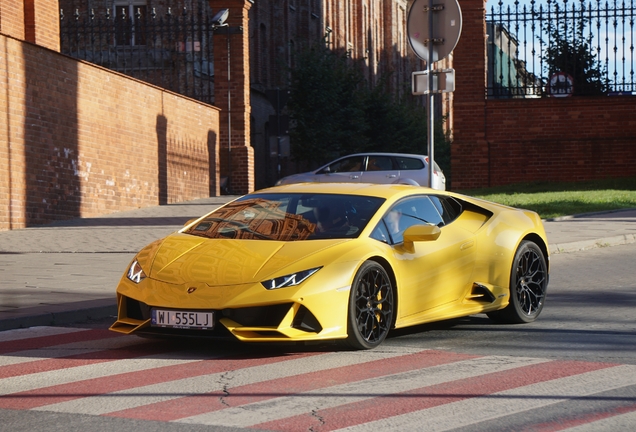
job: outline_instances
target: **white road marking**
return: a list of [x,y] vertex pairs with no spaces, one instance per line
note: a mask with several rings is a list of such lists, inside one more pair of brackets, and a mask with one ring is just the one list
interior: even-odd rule
[[200,415],[179,420],[178,422],[239,427],[249,427],[262,423],[307,413],[309,407],[318,410],[324,409],[379,396],[378,392],[383,392],[385,388],[394,391],[404,391],[499,371],[545,362],[546,359],[502,357],[490,356],[413,370],[408,372],[374,378],[362,381],[324,388],[309,392],[303,393],[302,397],[284,397],[215,412]]

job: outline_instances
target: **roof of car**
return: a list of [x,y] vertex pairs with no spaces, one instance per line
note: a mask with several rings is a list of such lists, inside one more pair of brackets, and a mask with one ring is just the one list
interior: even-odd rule
[[430,189],[426,187],[400,184],[382,184],[360,183],[326,183],[313,182],[309,183],[299,183],[277,186],[253,192],[255,193],[322,193],[345,194],[374,196],[388,198],[398,194],[407,194],[415,191],[423,193],[431,192],[440,193],[441,191]]
[[426,158],[426,155],[416,154],[401,153],[387,152],[361,152],[363,153],[358,153],[346,155],[338,158],[336,160],[344,157],[357,156],[366,156],[375,155],[392,156],[412,157],[421,158]]

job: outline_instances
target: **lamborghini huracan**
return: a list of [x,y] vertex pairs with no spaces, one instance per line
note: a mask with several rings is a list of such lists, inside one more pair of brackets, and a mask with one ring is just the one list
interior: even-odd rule
[[353,349],[371,349],[381,344],[392,329],[482,313],[499,323],[527,323],[536,320],[544,307],[549,276],[548,244],[542,222],[537,214],[454,193],[416,186],[348,183],[305,183],[272,187],[243,196],[187,224],[182,229],[143,248],[130,263],[117,287],[118,317],[111,330],[127,334],[232,338],[247,342],[300,342],[336,340]]

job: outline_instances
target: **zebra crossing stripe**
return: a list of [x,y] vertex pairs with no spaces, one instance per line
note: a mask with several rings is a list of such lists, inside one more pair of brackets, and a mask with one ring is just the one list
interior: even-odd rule
[[[216,391],[169,400],[109,414],[111,416],[151,420],[172,421],[182,418],[246,405],[292,394],[299,394],[329,386],[342,385],[358,381],[410,371],[418,369],[470,359],[476,356],[439,351],[423,351],[415,353],[402,355],[388,361],[384,358],[365,362],[361,359],[353,364],[327,369],[317,370],[316,366],[301,375],[297,374],[245,385],[237,385],[233,377],[226,376],[227,382],[234,384],[232,387],[220,389]],[[315,359],[316,364],[325,364],[324,357]]]
[[[620,425],[629,420],[632,428],[636,423],[636,402],[625,406],[621,406],[610,409],[603,407],[599,409],[582,416],[554,419],[548,422],[527,425],[521,432],[527,431],[538,432],[554,432],[566,430],[571,431],[592,431],[596,432],[600,430],[616,431],[621,430],[628,430],[628,428]],[[595,425],[593,429],[589,428],[593,425]]]
[[[416,430],[439,431],[467,429],[474,425],[558,404],[576,403],[576,399],[636,386],[636,365],[500,356],[482,356],[388,345],[377,350],[352,352],[288,352],[276,355],[229,355],[227,349],[218,354],[213,351],[197,351],[196,357],[181,345],[160,343],[100,330],[37,328],[31,331],[11,331],[0,335],[0,409],[27,409],[60,413],[98,415],[123,418],[280,431],[312,430],[329,431],[355,431]],[[565,430],[576,432],[630,429],[636,422],[636,401],[628,398],[611,407],[601,405],[583,415],[554,417],[548,422],[525,426],[534,431],[547,432]]]
[[0,355],[49,346],[58,345],[68,343],[86,341],[100,339],[115,338],[119,336],[115,333],[104,329],[91,329],[87,330],[59,333],[52,337],[49,335],[43,335],[21,339],[17,339],[7,340],[0,342]]
[[128,385],[116,392],[99,392],[94,396],[43,406],[40,410],[70,413],[101,415],[165,401],[172,399],[224,390],[231,387],[259,382],[266,382],[282,377],[297,376],[319,370],[332,370],[343,365],[358,364],[363,365],[367,362],[380,358],[402,356],[404,352],[346,353],[333,352],[325,353],[308,352],[272,357],[221,358],[207,361],[201,364],[190,364],[185,368],[177,368],[169,373],[153,371],[141,373],[132,382],[126,378],[122,378]]
[[622,412],[614,416],[605,416],[601,419],[597,419],[589,423],[579,425],[565,429],[550,429],[550,431],[566,430],[569,432],[588,432],[611,431],[611,432],[618,431],[629,431],[634,429],[634,425],[636,425],[636,410],[631,410],[631,411],[623,413]]
[[[58,370],[99,364],[115,360],[129,359],[168,352],[170,350],[158,344],[139,344],[139,340],[134,341],[129,338],[124,337],[114,340],[103,340],[97,342],[110,342],[107,350],[104,343],[93,344],[77,343],[60,346],[60,350],[53,350],[47,358],[40,358],[47,354],[35,350],[20,352],[20,356],[11,358],[13,362],[0,366],[0,379]],[[81,349],[78,345],[84,345]],[[69,355],[70,351],[75,353]],[[97,349],[100,345],[102,349]]]
[[88,331],[88,329],[67,327],[36,326],[27,328],[17,329],[9,331],[0,332],[0,343],[17,340],[22,340],[37,337],[42,337],[59,335],[69,333],[81,332]]
[[[364,409],[369,403],[372,410],[377,408],[377,412],[370,417],[366,417],[365,421],[381,418],[375,416],[384,411],[381,404],[395,402],[399,413],[401,404],[410,405],[407,399],[395,394],[395,400],[390,399],[394,389],[399,389],[405,392],[422,387],[448,383],[459,379],[479,376],[546,362],[542,359],[495,357],[490,356],[453,362],[447,362],[440,365],[422,368],[396,374],[374,377],[360,381],[334,386],[328,386],[300,394],[291,393],[277,398],[236,408],[228,408],[220,411],[203,414],[179,420],[186,423],[227,426],[232,427],[252,427],[276,430],[280,426],[284,431],[290,423],[293,430],[304,430],[322,425],[321,415],[340,410],[348,417],[357,418],[355,411],[344,408],[349,406]],[[392,358],[391,363],[399,360]],[[306,415],[310,410],[312,415]]]
[[[485,421],[542,408],[576,398],[625,386],[636,384],[636,365],[615,365],[604,363],[596,363],[555,361],[537,368],[536,371],[510,371],[509,378],[498,373],[490,379],[491,383],[481,383],[485,386],[467,394],[469,397],[456,400],[446,399],[434,406],[421,406],[409,413],[396,415],[379,421],[366,422],[364,429],[360,423],[342,429],[347,431],[380,430],[388,425],[399,430],[408,429],[425,419],[428,431],[443,431],[462,428],[470,430],[470,426]],[[456,393],[466,392],[465,388],[460,387],[455,389]],[[444,386],[445,393],[453,392],[452,388]]]
[[[93,402],[89,399],[96,395],[110,394],[124,390],[136,392],[151,384],[162,383],[189,378],[197,379],[203,375],[261,364],[284,361],[285,358],[230,359],[218,358],[199,360],[174,359],[188,354],[169,353],[143,357],[133,360],[118,360],[97,365],[90,365],[35,374],[31,380],[20,377],[13,382],[13,378],[0,380],[0,393],[6,393],[0,399],[0,408],[21,409],[31,409],[48,405],[77,400],[87,403],[89,408]],[[59,384],[42,388],[38,387],[38,382],[49,382],[49,380],[61,382]],[[116,399],[114,396],[106,399]]]

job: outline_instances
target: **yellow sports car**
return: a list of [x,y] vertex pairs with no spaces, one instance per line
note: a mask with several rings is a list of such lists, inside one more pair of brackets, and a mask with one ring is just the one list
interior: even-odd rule
[[244,342],[267,342],[341,340],[354,349],[371,349],[382,343],[391,329],[485,312],[494,321],[516,323],[535,321],[544,305],[549,273],[548,245],[541,219],[535,212],[516,209],[449,192],[408,185],[335,184],[307,183],[274,187],[243,196],[198,219],[188,222],[183,229],[142,249],[132,261],[117,287],[118,317],[111,330],[127,334],[221,337],[234,337]]

